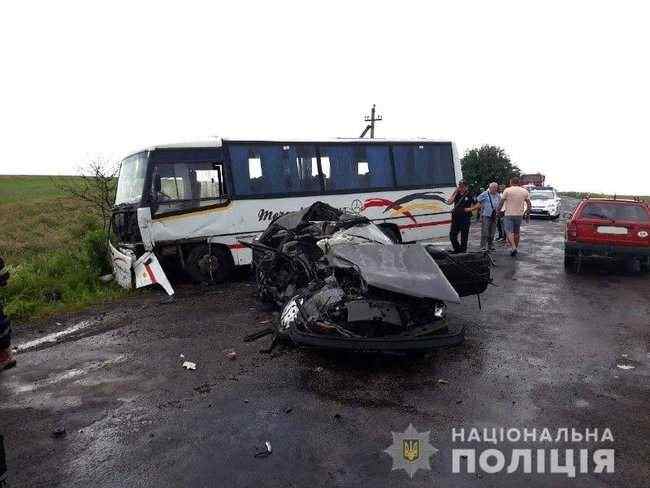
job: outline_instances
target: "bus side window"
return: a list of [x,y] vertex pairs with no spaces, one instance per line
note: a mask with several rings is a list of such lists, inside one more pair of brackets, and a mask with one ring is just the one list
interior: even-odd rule
[[325,156],[321,156],[321,167],[323,174],[323,175],[325,182],[325,187],[329,189],[329,181],[331,173],[331,168],[330,161],[329,157]]
[[248,158],[248,172],[250,181],[249,182],[250,188],[253,193],[263,193],[262,189],[263,183],[262,161],[259,156],[255,155]]
[[222,172],[220,165],[215,167],[215,169],[199,169],[194,171],[195,177],[193,196],[194,199],[218,199],[223,197],[223,183],[221,178]]
[[231,168],[234,184],[234,193],[239,196],[246,197],[253,197],[259,195],[287,195],[318,191],[320,190],[320,182],[317,169],[315,146],[307,144],[267,143],[262,144],[248,143],[234,143],[229,146]]
[[393,146],[393,150],[395,162],[395,171],[397,179],[397,186],[424,186],[454,185],[455,179],[453,156],[451,144],[436,144],[427,143],[423,144],[397,144]]
[[156,165],[153,172],[152,191],[152,199],[154,203],[154,215],[160,215],[171,212],[188,211],[208,206],[224,203],[227,193],[224,188],[223,173],[223,165],[215,163],[202,162],[172,163],[161,163]]
[[343,190],[389,188],[394,186],[392,171],[388,146],[381,144],[358,144],[354,145],[336,144],[321,146],[321,165],[325,174],[326,172],[324,160],[327,160],[327,173],[325,177],[325,190]]

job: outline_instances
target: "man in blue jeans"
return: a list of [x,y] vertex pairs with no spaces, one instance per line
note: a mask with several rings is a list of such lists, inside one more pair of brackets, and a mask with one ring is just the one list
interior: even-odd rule
[[[9,319],[4,315],[2,307],[2,302],[0,299],[0,371],[10,368],[16,365],[16,361],[11,351],[10,344],[10,338],[11,332]],[[4,261],[0,256],[0,287],[6,286],[9,274],[4,268]]]
[[491,251],[495,250],[494,245],[494,237],[497,225],[497,209],[500,203],[501,197],[498,191],[498,185],[495,181],[489,184],[488,190],[481,193],[476,199],[480,205],[481,233],[481,251]]

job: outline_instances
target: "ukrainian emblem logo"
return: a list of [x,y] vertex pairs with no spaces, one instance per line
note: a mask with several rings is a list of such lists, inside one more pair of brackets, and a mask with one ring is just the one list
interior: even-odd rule
[[403,433],[391,431],[393,442],[384,452],[391,456],[393,460],[392,470],[404,469],[412,479],[418,469],[431,470],[430,457],[439,451],[430,444],[430,431],[419,433],[411,423]]
[[407,461],[412,462],[416,461],[420,457],[419,443],[419,439],[402,439],[403,452],[403,456]]

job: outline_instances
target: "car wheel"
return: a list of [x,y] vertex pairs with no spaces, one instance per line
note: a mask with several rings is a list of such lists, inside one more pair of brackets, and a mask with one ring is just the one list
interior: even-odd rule
[[641,260],[637,258],[629,258],[624,260],[624,268],[627,274],[638,274],[642,271],[642,267]]
[[641,272],[646,273],[650,272],[650,258],[643,262],[641,264]]
[[201,283],[222,283],[228,279],[233,269],[234,265],[230,252],[225,248],[219,245],[200,244],[192,248],[186,260],[186,270],[194,282]]
[[569,273],[573,273],[577,272],[577,263],[576,256],[570,255],[565,253],[564,258],[564,265],[565,271]]

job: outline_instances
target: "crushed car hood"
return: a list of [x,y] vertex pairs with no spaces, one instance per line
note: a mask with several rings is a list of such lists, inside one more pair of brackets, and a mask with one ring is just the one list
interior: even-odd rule
[[464,326],[446,320],[446,302],[459,303],[460,297],[483,292],[490,280],[489,260],[485,253],[451,255],[421,244],[402,244],[389,237],[381,228],[362,216],[343,212],[322,202],[316,202],[310,207],[278,217],[255,241],[241,243],[252,249],[258,296],[262,301],[275,304],[281,311],[279,319],[274,325],[277,340],[289,340],[301,346],[369,351],[392,350],[423,350],[459,344],[464,340]]
[[460,303],[460,297],[428,252],[420,244],[398,245],[385,245],[370,243],[355,245],[339,245],[332,249],[327,258],[333,267],[355,267],[367,284],[374,287],[415,297],[434,299],[456,303]]

